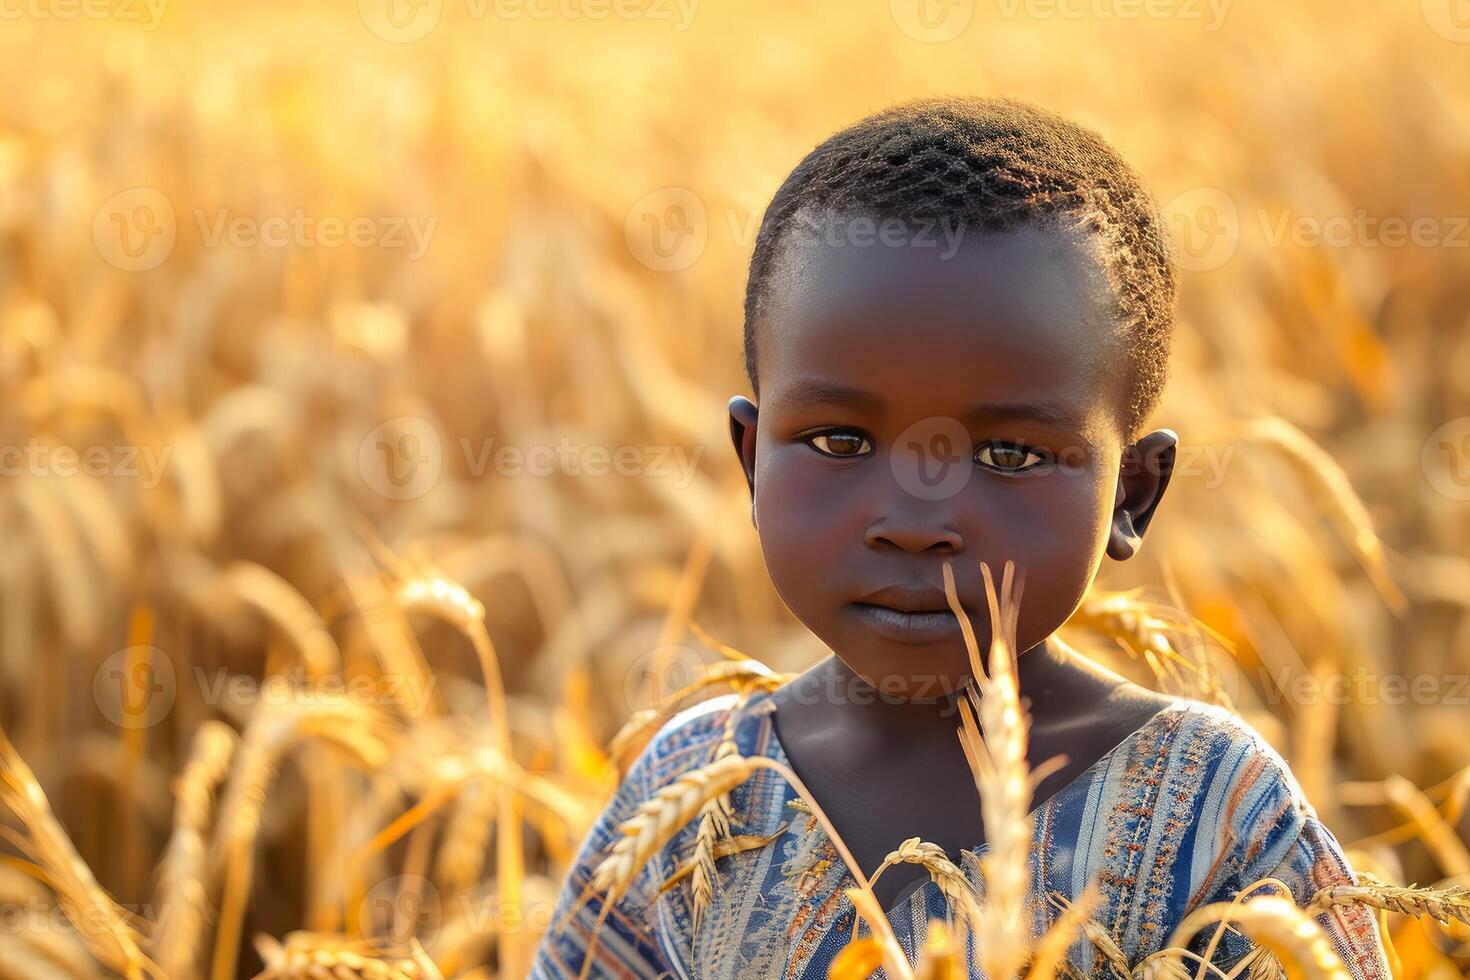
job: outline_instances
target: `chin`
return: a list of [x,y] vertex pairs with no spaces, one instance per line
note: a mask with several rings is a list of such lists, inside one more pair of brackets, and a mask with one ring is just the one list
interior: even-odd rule
[[970,678],[969,660],[963,644],[946,642],[922,645],[898,646],[888,643],[875,643],[870,640],[861,651],[854,650],[853,655],[837,654],[844,664],[866,684],[884,695],[903,700],[936,698],[948,695],[962,688]]

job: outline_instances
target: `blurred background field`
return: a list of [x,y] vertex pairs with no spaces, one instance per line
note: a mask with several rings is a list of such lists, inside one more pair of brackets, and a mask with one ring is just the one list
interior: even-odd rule
[[[0,976],[106,977],[145,952],[170,977],[284,975],[310,955],[396,957],[403,976],[521,976],[569,857],[618,776],[608,742],[626,721],[718,661],[721,642],[780,671],[801,671],[825,652],[784,610],[767,581],[726,427],[725,399],[744,391],[739,305],[761,209],[791,165],[834,128],[907,96],[1005,93],[1093,124],[1147,175],[1177,232],[1184,273],[1172,384],[1155,422],[1181,434],[1181,469],[1139,558],[1106,568],[1068,636],[1129,675],[1183,694],[1229,701],[1283,752],[1355,863],[1395,882],[1470,878],[1470,163],[1470,15],[1463,2],[878,0],[684,0],[443,0],[235,5],[199,0],[17,0],[0,10],[0,723],[36,779],[7,758],[8,846],[0,872]],[[1390,915],[1401,976],[1458,976],[1470,963],[1464,933]]]

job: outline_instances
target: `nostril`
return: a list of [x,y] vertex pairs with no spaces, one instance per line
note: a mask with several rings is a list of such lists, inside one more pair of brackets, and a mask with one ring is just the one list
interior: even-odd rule
[[957,529],[950,525],[901,527],[890,524],[885,526],[881,524],[870,529],[867,535],[867,543],[872,547],[891,547],[910,552],[923,552],[932,551],[944,554],[955,554],[963,549],[964,539]]

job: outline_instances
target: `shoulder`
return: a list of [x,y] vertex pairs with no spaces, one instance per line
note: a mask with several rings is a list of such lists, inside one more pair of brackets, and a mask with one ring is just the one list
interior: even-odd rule
[[1175,703],[1181,717],[1177,739],[1197,746],[1210,763],[1212,775],[1234,787],[1236,796],[1246,800],[1253,794],[1265,792],[1277,797],[1288,797],[1310,812],[1310,807],[1294,774],[1282,754],[1244,718],[1223,707],[1186,699]]
[[589,871],[623,835],[620,828],[663,788],[687,773],[711,762],[729,723],[743,708],[734,694],[712,698],[678,712],[664,722],[641,749],[619,781],[611,797],[593,823],[578,859]]
[[764,696],[758,695],[743,700],[733,693],[714,697],[679,711],[660,726],[632,764],[623,780],[623,788],[635,788],[646,795],[675,780],[684,774],[714,761],[714,754],[727,732],[735,736],[740,754],[749,754],[750,726],[745,723],[760,713]]
[[1207,868],[1209,880],[1249,881],[1268,874],[1299,848],[1305,836],[1314,835],[1321,826],[1287,761],[1250,723],[1227,709],[1186,699],[1173,706],[1173,726],[1167,749],[1173,771],[1165,775],[1175,793],[1191,793],[1196,821],[1194,857],[1198,871]]
[[1182,698],[1166,709],[1169,724],[1164,746],[1175,766],[1185,770],[1201,789],[1215,791],[1220,812],[1232,825],[1243,828],[1289,816],[1299,818],[1315,815],[1286,759],[1248,721],[1224,707]]

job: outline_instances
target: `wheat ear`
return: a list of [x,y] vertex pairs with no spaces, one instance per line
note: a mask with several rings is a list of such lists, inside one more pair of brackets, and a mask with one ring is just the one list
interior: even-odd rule
[[945,591],[952,611],[960,621],[974,680],[959,701],[962,724],[957,732],[975,777],[989,849],[980,861],[986,884],[986,898],[981,907],[976,942],[984,974],[992,980],[1010,980],[1018,974],[1027,957],[1029,938],[1024,932],[1022,912],[1028,889],[1032,818],[1028,815],[1033,783],[1027,759],[1028,719],[1020,701],[1015,672],[1015,640],[1021,589],[1013,561],[1006,561],[998,593],[988,564],[981,563],[992,630],[987,672],[972,627],[958,597],[952,568],[947,562],[944,568]]
[[1418,917],[1429,917],[1443,924],[1455,921],[1470,925],[1470,888],[1459,886],[1439,888],[1388,885],[1360,872],[1358,876],[1360,884],[1332,886],[1318,891],[1309,904],[1309,908],[1324,910],[1343,905],[1366,905],[1373,908]]
[[[443,619],[464,633],[474,649],[483,675],[487,703],[496,748],[505,760],[514,760],[514,754],[504,680],[495,646],[484,621],[484,606],[460,586],[438,577],[411,580],[399,589],[397,599],[406,611],[419,609]],[[500,885],[499,900],[508,913],[518,917],[524,914],[521,891],[525,875],[521,824],[514,790],[508,783],[500,782],[495,787],[496,878]],[[504,972],[515,975],[525,970],[526,953],[522,935],[513,931],[504,935],[501,952]]]
[[141,950],[138,935],[98,883],[57,820],[37,779],[0,729],[0,800],[12,811],[26,829],[23,846],[32,855],[59,898],[61,910],[72,920],[89,949],[98,960],[131,980],[140,980],[155,968]]
[[1183,949],[1194,935],[1208,925],[1228,922],[1308,980],[1350,980],[1349,974],[1320,926],[1291,900],[1277,895],[1268,895],[1241,902],[1221,902],[1204,906],[1187,915],[1170,937],[1168,947]]
[[[1118,980],[1128,980],[1132,973],[1129,961],[1111,934],[1090,915],[1081,917],[1079,927],[1083,936],[1103,957],[1112,976]],[[1052,893],[1049,900],[1065,913],[1075,904],[1059,893]]]
[[395,951],[376,948],[370,943],[302,932],[290,934],[284,945],[267,936],[256,937],[255,945],[264,963],[264,969],[256,976],[256,980],[443,980],[441,972],[416,941],[405,951]]
[[[694,866],[691,877],[692,919],[692,931],[696,933],[703,914],[711,903],[716,879],[715,853],[718,842],[729,836],[733,807],[730,793],[726,791],[708,800],[701,807],[694,852]],[[714,762],[736,754],[735,729],[741,717],[740,710],[748,697],[748,691],[742,689],[726,720],[722,737],[715,751]]]
[[[886,869],[897,864],[915,864],[924,866],[952,909],[969,928],[973,928],[979,916],[979,904],[973,888],[961,868],[952,861],[941,846],[914,837],[904,840],[899,847],[888,854],[872,876],[871,883],[875,884]],[[856,940],[857,925],[855,922],[853,935]]]
[[[847,893],[863,895],[866,907],[881,909],[877,918],[868,918],[877,937],[888,947],[899,949],[897,939],[872,892],[869,880],[821,807],[815,803],[803,781],[788,767],[769,758],[732,755],[703,768],[687,772],[645,801],[634,816],[620,825],[621,838],[595,870],[582,895],[563,916],[564,922],[593,892],[604,892],[603,902],[578,979],[584,980],[591,965],[600,929],[612,907],[629,888],[644,864],[712,797],[735,788],[757,769],[772,770],[788,783],[805,802],[858,885]],[[891,974],[892,980],[912,980],[912,971],[900,954],[901,971]]]
[[1037,942],[1027,973],[1028,980],[1052,980],[1058,972],[1072,944],[1076,941],[1084,923],[1090,918],[1100,896],[1095,887],[1089,887],[1077,901],[1064,904],[1060,915]]
[[216,787],[227,773],[239,739],[233,729],[218,721],[205,721],[196,732],[189,761],[174,785],[176,799],[173,830],[162,863],[154,900],[155,911],[164,914],[151,948],[165,975],[178,978],[192,973],[208,907],[206,834],[210,825]]

